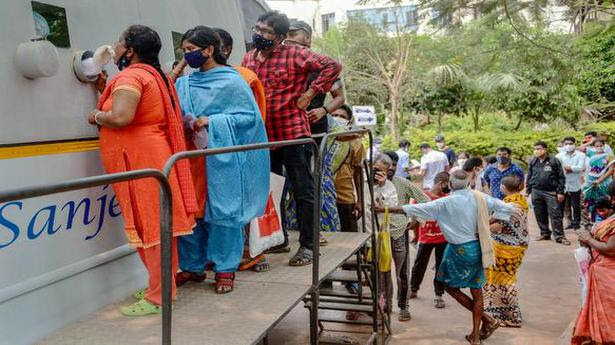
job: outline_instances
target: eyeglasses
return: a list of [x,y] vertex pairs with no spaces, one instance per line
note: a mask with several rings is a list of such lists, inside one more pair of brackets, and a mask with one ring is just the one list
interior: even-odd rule
[[270,36],[275,34],[276,33],[272,30],[267,28],[263,28],[257,25],[255,25],[252,29],[252,30],[254,33],[258,33]]

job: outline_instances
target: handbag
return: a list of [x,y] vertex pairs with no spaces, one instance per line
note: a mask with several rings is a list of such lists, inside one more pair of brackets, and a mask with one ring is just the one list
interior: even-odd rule
[[[378,259],[379,257],[378,268],[379,272],[387,273],[391,271],[392,254],[391,240],[389,228],[390,228],[390,216],[388,207],[385,207],[384,221],[381,227],[381,229],[377,234],[376,241],[376,245],[378,248]],[[368,254],[368,261],[370,261],[373,256],[373,248],[370,247]]]

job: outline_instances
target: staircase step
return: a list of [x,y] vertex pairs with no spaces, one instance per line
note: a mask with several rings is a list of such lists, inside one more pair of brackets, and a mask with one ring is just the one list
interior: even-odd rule
[[355,271],[335,271],[330,274],[327,278],[328,280],[340,282],[358,282],[357,272]]
[[356,305],[369,305],[369,306],[373,305],[373,301],[370,299],[365,299],[360,302],[357,298],[340,297],[334,296],[323,296],[318,300],[322,303],[326,303],[324,302],[331,303],[353,304]]
[[[373,307],[366,305],[359,305],[339,303],[324,302],[319,304],[319,309],[327,310],[350,311],[364,312],[367,313],[373,312]],[[312,304],[309,300],[308,302],[304,303],[306,308],[310,308]]]
[[354,320],[347,320],[344,314],[340,315],[333,315],[323,316],[319,317],[319,321],[323,322],[334,323],[350,324],[355,325],[367,325],[372,326],[373,322],[369,320],[364,319]]
[[[342,297],[351,298],[358,298],[358,294],[352,294],[343,286],[334,286],[330,288],[320,288],[320,296]],[[369,287],[363,287],[363,293],[362,295],[363,299],[371,299],[372,297]]]

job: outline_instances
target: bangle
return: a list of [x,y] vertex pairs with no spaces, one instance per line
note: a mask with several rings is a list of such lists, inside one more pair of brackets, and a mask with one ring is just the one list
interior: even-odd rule
[[322,107],[328,115],[329,111],[326,106],[322,106]]
[[99,119],[99,115],[103,114],[103,112],[102,111],[98,111],[95,115],[94,118],[95,122],[99,125],[102,126],[103,124]]

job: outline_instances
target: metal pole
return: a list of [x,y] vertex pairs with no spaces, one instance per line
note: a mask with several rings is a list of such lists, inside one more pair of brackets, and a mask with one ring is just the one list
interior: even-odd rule
[[167,185],[160,185],[160,210],[159,215],[160,219],[161,263],[162,295],[162,345],[171,345],[172,339],[172,293],[173,275],[172,264],[173,236],[172,231],[173,227],[172,196],[170,185],[167,179]]

